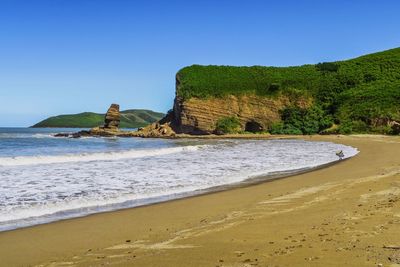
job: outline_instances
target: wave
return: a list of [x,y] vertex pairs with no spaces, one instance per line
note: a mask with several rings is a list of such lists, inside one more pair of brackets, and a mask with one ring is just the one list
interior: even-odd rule
[[[116,150],[119,146],[109,146],[113,151],[87,151],[89,141],[77,147],[81,149],[75,152],[63,150],[65,146],[69,148],[70,144],[61,143],[54,151],[65,151],[57,155],[46,154],[31,156],[27,154],[15,157],[5,156],[0,158],[0,179],[2,183],[0,190],[0,232],[13,229],[101,212],[133,207],[230,188],[246,183],[255,183],[323,167],[340,161],[334,152],[342,149],[347,159],[359,153],[357,149],[348,146],[327,142],[313,142],[297,140],[225,140],[221,141],[183,140],[123,139],[124,150]],[[49,151],[48,146],[41,146],[37,152]],[[96,142],[104,139],[93,139]]]
[[134,150],[119,151],[109,152],[88,153],[76,154],[57,155],[49,156],[28,156],[6,157],[0,157],[0,166],[14,166],[31,165],[46,164],[63,163],[78,162],[101,161],[109,161],[125,159],[138,158],[150,157],[159,156],[182,152],[189,151],[194,151],[207,145],[195,145],[191,146],[174,147],[156,149]]
[[[282,171],[270,172],[266,171],[251,173],[243,173],[231,176],[228,182],[218,182],[212,185],[193,186],[181,188],[164,188],[167,190],[160,192],[155,192],[144,194],[127,194],[112,198],[106,198],[102,197],[95,199],[87,199],[83,197],[66,202],[58,203],[47,203],[44,205],[39,205],[32,207],[23,208],[13,211],[11,209],[5,214],[1,214],[0,225],[0,232],[40,224],[66,219],[80,217],[102,212],[111,211],[157,203],[175,199],[198,195],[209,192],[215,192],[232,188],[245,184],[253,184],[261,182],[303,173],[339,162],[339,160],[327,163],[303,168],[295,168]],[[353,157],[353,155],[347,157]]]
[[53,136],[56,133],[38,133],[34,134],[26,133],[17,133],[19,134],[11,133],[0,133],[0,139],[12,139],[31,138],[39,139],[44,138],[57,138]]

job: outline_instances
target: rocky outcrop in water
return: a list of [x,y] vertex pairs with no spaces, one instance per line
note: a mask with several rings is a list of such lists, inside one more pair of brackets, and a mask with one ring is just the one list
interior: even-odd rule
[[60,133],[53,135],[56,137],[63,137],[76,138],[92,136],[95,137],[115,137],[113,136],[122,137],[171,137],[175,136],[175,131],[171,128],[170,124],[170,120],[168,116],[158,122],[154,123],[142,128],[140,128],[136,131],[124,131],[119,129],[120,121],[121,116],[119,110],[119,104],[112,104],[106,113],[103,126],[95,127],[89,130],[85,130],[74,133]]
[[[107,137],[119,135],[122,132],[119,130],[120,120],[120,116],[119,105],[117,104],[111,104],[105,115],[104,121],[104,125],[103,126],[95,127],[90,130],[89,131],[89,135],[92,136],[105,136]],[[82,134],[86,135],[88,131],[83,131]]]
[[104,128],[109,129],[118,129],[120,124],[120,117],[121,117],[119,109],[120,108],[118,104],[111,104],[111,105],[107,111],[105,118]]
[[120,122],[120,118],[119,105],[117,104],[112,104],[105,115],[104,122],[104,126],[95,127],[89,130],[85,130],[74,133],[60,133],[53,136],[58,137],[64,137],[77,138],[89,136],[103,136],[107,137],[116,136],[122,133],[119,129]]

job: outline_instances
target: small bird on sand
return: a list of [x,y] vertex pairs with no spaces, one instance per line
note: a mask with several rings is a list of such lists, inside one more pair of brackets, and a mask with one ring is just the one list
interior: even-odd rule
[[343,160],[342,159],[344,156],[344,154],[342,150],[338,151],[337,150],[336,154],[339,158],[339,160]]

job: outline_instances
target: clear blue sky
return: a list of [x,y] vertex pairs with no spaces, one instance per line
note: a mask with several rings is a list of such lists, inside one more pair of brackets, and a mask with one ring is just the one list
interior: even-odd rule
[[270,65],[285,66],[345,59],[368,53],[400,46],[400,1],[370,0],[296,0],[271,1],[241,0],[187,1],[71,0],[25,0],[0,0],[0,126],[28,126],[51,115],[87,111],[104,112],[112,102],[120,103],[122,109],[135,108],[147,108],[165,112],[172,106],[175,82],[174,75],[182,67],[193,64],[242,65]]

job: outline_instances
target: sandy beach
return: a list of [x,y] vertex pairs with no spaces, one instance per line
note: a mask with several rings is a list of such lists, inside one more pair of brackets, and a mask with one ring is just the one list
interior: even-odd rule
[[360,152],[357,156],[329,167],[286,178],[240,188],[141,207],[99,214],[0,233],[0,266],[195,266],[396,266],[400,266],[400,137],[363,135],[359,136],[325,136],[295,137],[307,140],[331,141],[359,148]]

